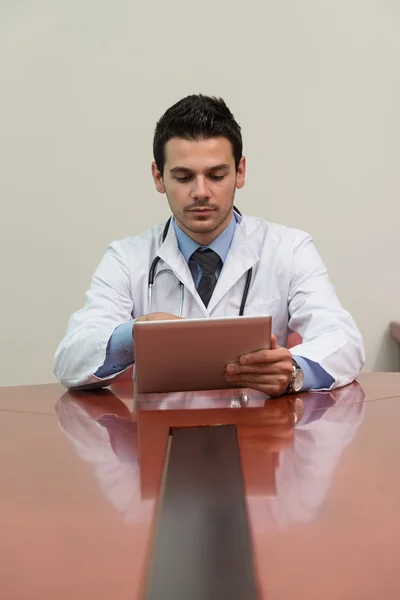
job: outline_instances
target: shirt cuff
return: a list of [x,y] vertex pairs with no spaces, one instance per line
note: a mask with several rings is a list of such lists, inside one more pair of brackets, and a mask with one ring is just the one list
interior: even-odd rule
[[96,377],[105,378],[122,371],[134,362],[134,343],[132,335],[135,319],[118,326],[113,332],[108,342],[106,352],[106,357],[104,363],[94,374]]
[[302,391],[313,389],[329,389],[334,382],[334,378],[325,371],[318,363],[300,356],[293,355],[293,359],[298,363],[304,374],[304,381],[301,390]]

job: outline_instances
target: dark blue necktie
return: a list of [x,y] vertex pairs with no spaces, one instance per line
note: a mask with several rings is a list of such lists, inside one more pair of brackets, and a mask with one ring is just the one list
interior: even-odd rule
[[198,285],[197,290],[205,306],[207,307],[212,296],[217,280],[216,271],[218,266],[223,264],[218,254],[211,249],[207,248],[206,250],[196,250],[191,256],[190,260],[196,262],[200,267],[202,271],[202,276]]

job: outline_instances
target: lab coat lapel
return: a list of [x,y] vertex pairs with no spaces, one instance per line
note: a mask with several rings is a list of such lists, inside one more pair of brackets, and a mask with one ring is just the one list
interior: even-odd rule
[[237,225],[230,249],[219,277],[208,307],[209,314],[222,299],[247,271],[255,265],[260,259],[256,247],[256,236],[252,237],[246,229],[245,217]]

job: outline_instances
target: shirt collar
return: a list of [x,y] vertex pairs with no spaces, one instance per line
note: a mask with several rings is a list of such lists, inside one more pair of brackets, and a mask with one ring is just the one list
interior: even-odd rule
[[233,239],[238,220],[234,212],[229,224],[221,234],[208,246],[202,246],[187,235],[179,226],[174,218],[173,219],[174,227],[179,249],[187,262],[188,262],[193,253],[199,248],[210,248],[219,255],[224,264]]

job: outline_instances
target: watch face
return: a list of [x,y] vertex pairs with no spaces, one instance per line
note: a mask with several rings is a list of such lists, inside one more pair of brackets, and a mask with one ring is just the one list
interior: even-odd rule
[[304,381],[304,375],[302,370],[298,369],[296,372],[292,386],[292,388],[294,392],[298,392],[300,391]]

